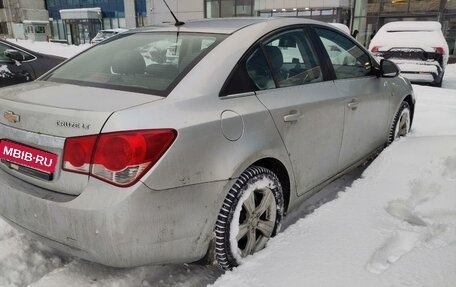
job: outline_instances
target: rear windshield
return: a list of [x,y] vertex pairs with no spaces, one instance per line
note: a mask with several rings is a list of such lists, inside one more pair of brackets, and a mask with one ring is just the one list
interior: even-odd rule
[[147,33],[121,34],[97,45],[72,59],[49,74],[43,80],[106,88],[124,90],[166,96],[169,92],[188,71],[211,49],[224,39],[227,35],[192,33],[162,32],[151,32]]

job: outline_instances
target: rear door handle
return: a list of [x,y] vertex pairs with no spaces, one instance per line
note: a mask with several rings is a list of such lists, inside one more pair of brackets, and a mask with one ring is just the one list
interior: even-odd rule
[[355,110],[359,104],[360,102],[356,100],[353,100],[347,104],[348,108],[353,109],[351,110]]
[[296,111],[291,111],[290,114],[285,115],[283,119],[284,119],[284,122],[294,122],[298,120],[301,115],[300,112]]

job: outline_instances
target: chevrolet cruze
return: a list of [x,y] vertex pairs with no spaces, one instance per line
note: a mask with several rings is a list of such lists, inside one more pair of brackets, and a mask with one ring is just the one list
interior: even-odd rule
[[243,258],[264,248],[270,238],[276,234],[286,213],[340,175],[364,162],[396,138],[407,134],[412,124],[415,100],[410,83],[400,75],[395,64],[386,60],[379,63],[355,40],[335,27],[319,22],[294,18],[197,20],[176,26],[148,28],[126,32],[102,42],[60,65],[36,81],[0,90],[0,214],[11,225],[61,251],[110,266],[123,267],[157,263],[191,262],[214,257],[222,268],[229,269],[243,262]]

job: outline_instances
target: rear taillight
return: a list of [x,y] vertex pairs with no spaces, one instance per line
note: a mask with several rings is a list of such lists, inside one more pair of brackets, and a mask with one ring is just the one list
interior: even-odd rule
[[441,47],[434,47],[434,49],[435,53],[443,55],[444,53],[444,49]]
[[90,172],[90,166],[93,150],[95,144],[97,139],[97,135],[93,135],[89,136],[68,138],[65,142],[63,160],[63,169],[69,171],[87,174]]
[[371,52],[376,53],[374,52],[378,52],[379,48],[381,48],[381,46],[374,46],[373,48],[372,46]]
[[177,131],[170,129],[159,129],[155,130],[147,130],[107,133],[80,137],[66,138],[63,156],[63,169],[67,171],[86,174],[93,176],[114,185],[125,187],[133,185],[156,163],[171,145],[174,141],[177,135]]

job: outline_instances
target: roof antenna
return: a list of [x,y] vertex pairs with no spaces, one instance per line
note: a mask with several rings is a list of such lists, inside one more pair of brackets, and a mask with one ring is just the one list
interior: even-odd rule
[[179,21],[173,12],[170,8],[166,1],[164,0],[163,1],[170,12],[175,21],[175,24],[174,24],[176,27],[181,26],[185,24],[184,22]]

